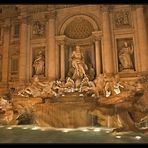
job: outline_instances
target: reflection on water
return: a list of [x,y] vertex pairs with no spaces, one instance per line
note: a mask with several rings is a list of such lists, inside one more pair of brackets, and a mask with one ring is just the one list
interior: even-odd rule
[[116,138],[120,139],[122,137],[120,136],[116,136]]
[[140,133],[131,132],[111,133],[112,129],[108,128],[89,127],[75,128],[77,129],[67,128],[58,128],[46,127],[42,127],[27,125],[21,125],[19,126],[16,125],[12,126],[0,126],[0,143],[148,143],[148,135]]

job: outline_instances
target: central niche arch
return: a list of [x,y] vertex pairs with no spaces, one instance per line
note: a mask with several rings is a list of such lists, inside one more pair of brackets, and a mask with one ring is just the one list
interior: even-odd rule
[[100,31],[100,28],[92,18],[86,15],[75,15],[77,16],[73,16],[67,19],[63,24],[60,30],[59,34],[61,35],[65,35],[69,38],[74,39],[82,39],[87,38],[92,35],[92,32],[95,31]]
[[65,34],[68,38],[75,39],[81,39],[88,38],[90,35],[91,37],[91,35],[94,30],[93,26],[89,21],[82,17],[78,17],[76,18],[69,23],[66,28],[64,32],[64,36]]
[[[71,67],[71,60],[70,60],[72,52],[75,50],[75,46],[78,45],[81,47],[81,52],[83,53],[84,57],[84,61],[89,68],[89,69],[94,68],[95,71],[96,69],[96,48],[95,46],[93,33],[95,32],[99,32],[100,30],[100,24],[97,24],[95,20],[89,16],[85,15],[74,15],[76,16],[72,16],[67,19],[62,22],[64,22],[59,29],[60,29],[58,35],[59,33],[59,39],[61,36],[61,39],[59,40],[63,41],[64,47],[64,51],[60,46],[60,58],[61,60],[64,54],[64,60],[60,63],[64,63],[65,64],[60,66],[61,76],[65,76],[66,77]],[[64,40],[63,38],[64,36]],[[64,66],[64,70],[63,68]]]

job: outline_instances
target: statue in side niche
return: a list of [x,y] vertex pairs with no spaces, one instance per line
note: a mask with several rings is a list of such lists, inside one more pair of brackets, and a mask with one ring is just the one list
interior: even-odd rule
[[120,64],[120,69],[121,71],[127,69],[133,69],[134,68],[132,59],[133,51],[133,46],[130,47],[130,45],[129,47],[127,42],[124,42],[124,46],[119,50],[119,61],[121,65]]
[[39,52],[35,60],[34,61],[33,66],[35,69],[35,75],[44,75],[45,65],[45,59],[43,54],[42,51],[39,51]]

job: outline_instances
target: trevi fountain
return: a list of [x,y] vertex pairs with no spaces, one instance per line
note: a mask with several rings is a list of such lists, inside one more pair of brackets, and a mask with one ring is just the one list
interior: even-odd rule
[[[0,143],[147,143],[148,135],[148,75],[147,52],[146,31],[140,31],[137,33],[130,35],[125,31],[130,32],[130,28],[137,24],[136,28],[140,29],[139,25],[144,25],[143,12],[144,6],[126,6],[120,11],[116,6],[88,5],[86,9],[83,5],[47,5],[47,11],[44,10],[46,5],[33,6],[33,9],[28,8],[24,5],[14,5],[17,13],[7,14],[16,16],[20,14],[18,18],[21,23],[20,41],[17,45],[18,34],[16,25],[12,30],[10,37],[7,31],[10,20],[6,18],[3,28],[3,38],[2,45],[0,40],[0,48],[5,49],[5,53],[0,51],[0,67],[1,65],[0,77]],[[110,32],[110,25],[108,12],[114,15],[114,32]],[[82,10],[88,9],[88,15],[79,12],[78,7]],[[96,22],[94,16],[89,15],[90,10],[94,15],[100,13]],[[0,9],[10,11],[10,6],[4,6]],[[71,17],[66,17],[68,9],[72,10],[70,13]],[[20,24],[16,20],[13,24]],[[20,50],[16,49],[19,44]],[[131,14],[134,19],[132,23]],[[103,21],[100,24],[99,19]],[[115,53],[112,47],[116,49]],[[37,16],[36,13],[42,14]],[[137,23],[133,22],[137,19]],[[7,65],[11,65],[9,69]],[[58,18],[55,22],[55,17]],[[7,41],[10,40],[10,45]],[[115,36],[115,42],[113,42]]]

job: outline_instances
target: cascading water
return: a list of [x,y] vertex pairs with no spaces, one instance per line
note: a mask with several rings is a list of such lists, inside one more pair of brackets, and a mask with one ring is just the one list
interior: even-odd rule
[[[52,103],[38,104],[36,105],[34,110],[35,114],[35,122],[39,125],[43,126],[44,125],[48,125],[54,127],[66,127],[68,128],[73,127],[89,126],[93,126],[93,124],[88,111],[92,104],[93,103],[87,103],[83,101],[79,102],[79,101],[72,102],[68,101],[70,102],[60,102]],[[68,97],[72,97],[74,96],[70,96]]]

